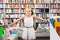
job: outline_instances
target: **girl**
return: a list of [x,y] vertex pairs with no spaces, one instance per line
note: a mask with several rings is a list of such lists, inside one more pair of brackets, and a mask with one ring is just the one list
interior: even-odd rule
[[39,19],[43,21],[44,20],[40,18],[35,15],[32,15],[31,8],[26,8],[25,11],[25,15],[23,16],[22,17],[11,24],[12,25],[23,19],[24,21],[24,25],[23,29],[22,38],[25,40],[32,40],[36,38],[35,35],[35,31],[33,27],[33,20],[34,18]]

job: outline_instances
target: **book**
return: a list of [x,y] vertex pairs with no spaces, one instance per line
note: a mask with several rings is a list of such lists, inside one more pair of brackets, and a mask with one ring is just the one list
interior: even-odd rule
[[1,14],[1,10],[0,8],[0,12]]
[[37,29],[38,31],[41,27],[40,24],[39,22]]
[[44,3],[49,3],[51,1],[49,0],[44,0]]
[[35,4],[35,8],[41,8],[41,5],[39,4]]
[[30,0],[29,3],[37,3],[35,1],[37,0]]
[[17,9],[12,9],[12,13],[15,13],[15,10]]
[[18,4],[13,4],[13,8],[19,8],[20,5]]
[[23,5],[21,4],[20,3],[18,8],[23,8]]
[[12,3],[15,3],[16,0],[12,0]]
[[60,13],[60,9],[59,8],[57,12]]
[[39,13],[39,9],[36,9],[35,12],[38,13]]
[[46,4],[46,8],[49,8],[49,4]]
[[44,12],[49,12],[49,8],[48,8],[44,10],[46,11]]
[[13,4],[12,3],[9,4],[11,9],[12,7],[13,9]]
[[5,4],[5,8],[9,8],[9,4]]
[[3,13],[3,9],[0,9],[0,13]]
[[58,8],[58,5],[57,4],[53,4],[52,3],[51,8]]
[[19,14],[14,14],[14,18],[18,18]]
[[24,10],[20,9],[19,8],[19,13],[24,13]]
[[3,6],[3,4],[0,4],[0,8],[4,7]]
[[6,9],[6,13],[12,13],[11,9]]
[[51,3],[57,3],[57,0],[51,0]]
[[36,3],[41,3],[41,0],[36,0]]
[[58,26],[56,30],[60,38],[60,26]]
[[33,13],[37,13],[35,11],[36,9],[34,7],[33,12]]
[[0,13],[0,18],[1,20],[1,16],[2,16]]
[[22,3],[22,0],[18,0],[18,3]]
[[15,18],[14,15],[10,15],[10,18]]
[[5,3],[9,3],[10,0],[5,0]]
[[3,3],[3,0],[0,0],[0,3]]
[[12,0],[8,0],[8,3],[12,3]]
[[28,0],[25,0],[22,2],[27,3],[28,3]]
[[56,18],[58,19],[58,22],[60,22],[60,18]]
[[36,3],[36,0],[33,0],[34,3]]
[[58,9],[51,9],[50,12],[53,13],[58,13]]
[[58,4],[58,8],[60,8],[60,4]]
[[58,3],[60,3],[60,0],[57,0]]
[[6,14],[5,18],[9,18],[10,17]]
[[15,9],[15,13],[19,13],[19,9]]

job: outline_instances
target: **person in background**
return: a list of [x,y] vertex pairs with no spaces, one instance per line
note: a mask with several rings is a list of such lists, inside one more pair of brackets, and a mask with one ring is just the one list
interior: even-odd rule
[[21,17],[11,24],[10,23],[11,26],[20,21],[20,20],[24,20],[24,24],[23,29],[22,38],[25,40],[32,40],[36,39],[34,27],[33,29],[33,20],[34,18],[42,21],[47,21],[43,19],[39,17],[38,17],[34,14],[32,14],[31,10],[33,9],[29,8],[25,8],[25,12],[24,16]]

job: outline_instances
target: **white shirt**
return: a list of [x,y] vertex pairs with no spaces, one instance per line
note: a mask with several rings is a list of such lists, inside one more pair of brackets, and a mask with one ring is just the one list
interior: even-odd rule
[[25,17],[24,20],[24,26],[30,27],[33,26],[33,17]]

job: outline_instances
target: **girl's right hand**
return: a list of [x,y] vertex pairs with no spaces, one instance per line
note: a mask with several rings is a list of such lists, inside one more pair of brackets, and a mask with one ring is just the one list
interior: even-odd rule
[[13,24],[9,24],[9,26],[13,26]]

